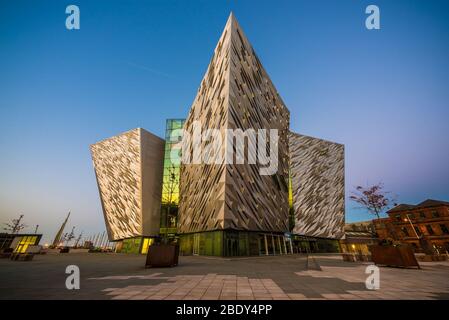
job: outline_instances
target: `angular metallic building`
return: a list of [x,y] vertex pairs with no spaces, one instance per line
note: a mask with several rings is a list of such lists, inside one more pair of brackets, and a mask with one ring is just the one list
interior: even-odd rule
[[[178,226],[178,232],[182,234],[198,234],[192,237],[181,237],[182,250],[217,255],[244,255],[255,252],[265,252],[268,241],[272,252],[285,250],[284,239],[268,239],[244,232],[278,233],[282,234],[288,231],[288,142],[289,112],[234,16],[231,14],[216,48],[185,123],[184,129],[193,135],[195,121],[200,122],[202,132],[208,129],[219,129],[224,141],[226,141],[226,129],[240,129],[243,133],[247,130],[278,129],[277,170],[273,175],[260,175],[261,163],[250,164],[246,160],[243,165],[234,163],[208,164],[186,164],[181,166],[180,181],[180,196]],[[226,233],[204,234],[199,233],[228,230]],[[208,142],[203,139],[200,143],[204,149]]]
[[138,128],[94,144],[90,146],[104,216],[109,239],[113,241],[142,236],[157,236],[159,232],[161,203],[161,188],[163,176],[164,140],[140,128]]
[[[123,251],[145,253],[158,236],[172,242],[179,240],[181,253],[187,254],[230,256],[265,255],[304,252],[334,252],[339,250],[337,241],[344,236],[344,145],[289,132],[290,113],[232,13],[227,22],[186,119],[167,119],[165,141],[142,129],[136,129],[92,145],[91,150],[106,224],[110,241],[122,240]],[[210,128],[222,141],[211,154]],[[259,134],[263,131],[266,141],[261,143]],[[222,157],[221,161],[208,161],[218,156]],[[268,134],[275,129],[276,139]],[[181,144],[183,162],[179,163]],[[261,173],[269,166],[270,172]],[[183,138],[176,135],[181,130]],[[272,169],[273,159],[276,165]]]
[[340,239],[344,236],[345,212],[344,167],[344,145],[290,132],[289,136],[290,170],[294,219],[293,233],[310,237],[333,239]]

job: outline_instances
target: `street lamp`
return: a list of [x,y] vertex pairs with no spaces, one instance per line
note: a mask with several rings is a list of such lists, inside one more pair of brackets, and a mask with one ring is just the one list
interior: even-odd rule
[[406,214],[407,218],[403,220],[406,222],[407,221],[407,219],[410,224],[415,234],[417,239],[419,240],[420,238],[417,233],[415,228],[409,216],[409,214]]

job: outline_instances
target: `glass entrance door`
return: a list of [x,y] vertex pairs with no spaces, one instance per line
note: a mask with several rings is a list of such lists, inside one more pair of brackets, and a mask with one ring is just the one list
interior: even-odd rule
[[199,255],[200,239],[200,234],[194,234],[193,241],[193,255]]

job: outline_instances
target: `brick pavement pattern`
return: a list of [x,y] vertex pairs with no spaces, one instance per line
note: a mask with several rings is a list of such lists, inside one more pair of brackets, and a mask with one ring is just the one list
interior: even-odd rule
[[[37,255],[33,261],[23,262],[0,259],[0,299],[115,299],[154,300],[170,299],[181,300],[273,300],[336,299],[340,300],[355,299],[449,299],[449,262],[421,263],[422,269],[411,269],[380,267],[380,290],[368,290],[365,285],[366,276],[365,270],[369,263],[358,263],[344,262],[338,255],[315,255],[315,259],[321,267],[322,271],[308,270],[306,257],[302,255],[237,258],[233,259],[198,257],[180,257],[180,266],[173,268],[144,269],[145,256],[136,255],[116,254],[82,254]],[[65,285],[66,276],[65,267],[71,264],[79,265],[81,275],[81,290],[66,290]]]

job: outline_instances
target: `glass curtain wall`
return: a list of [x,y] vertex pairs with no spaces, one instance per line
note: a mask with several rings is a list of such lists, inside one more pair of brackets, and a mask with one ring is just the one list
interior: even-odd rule
[[165,150],[163,174],[162,199],[160,232],[161,236],[167,238],[172,238],[175,236],[176,232],[179,198],[179,186],[180,168],[181,152],[182,130],[185,120],[183,119],[167,119],[166,123],[165,142]]

